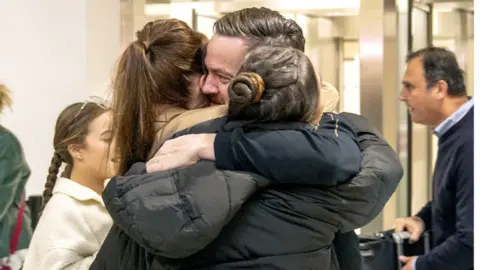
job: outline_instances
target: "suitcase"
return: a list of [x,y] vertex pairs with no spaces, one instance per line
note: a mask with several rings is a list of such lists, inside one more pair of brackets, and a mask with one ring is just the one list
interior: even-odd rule
[[417,256],[422,255],[428,252],[430,248],[430,237],[428,232],[425,232],[417,242],[413,243],[409,243],[410,234],[407,232],[395,233],[391,231],[380,232],[370,236],[360,236],[359,248],[363,260],[364,270],[401,270],[403,263],[399,260],[399,256]]
[[29,196],[27,202],[26,202],[28,206],[30,211],[31,225],[33,231],[34,231],[38,222],[40,215],[42,204],[42,196]]

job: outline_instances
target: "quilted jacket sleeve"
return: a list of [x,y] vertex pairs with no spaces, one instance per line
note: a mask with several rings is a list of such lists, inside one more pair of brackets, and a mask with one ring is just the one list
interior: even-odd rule
[[323,116],[318,129],[304,128],[293,128],[283,129],[279,127],[275,129],[265,130],[265,125],[260,129],[255,130],[242,128],[237,128],[224,132],[219,132],[215,138],[214,147],[217,167],[221,169],[249,171],[265,176],[274,183],[283,184],[305,184],[325,187],[334,186],[347,180],[359,172],[362,155],[358,146],[357,139],[348,122],[339,118],[337,114],[330,113]]
[[336,212],[340,221],[340,231],[345,232],[365,226],[379,214],[396,189],[403,176],[403,169],[396,153],[375,128],[371,126],[367,120],[362,116],[349,113],[341,113],[341,115],[351,122],[355,128],[356,132],[363,155],[360,173],[348,182],[331,189],[329,189],[331,196],[342,203],[336,205],[332,210]]
[[[322,206],[334,214],[335,220],[329,221],[336,223],[342,232],[347,232],[366,225],[379,214],[395,190],[403,175],[403,169],[395,152],[376,129],[370,125],[367,119],[359,115],[348,113],[342,113],[337,116],[348,123],[352,128],[352,133],[356,138],[361,151],[361,161],[360,172],[346,182],[333,186],[324,187],[318,191],[327,203]],[[277,162],[263,163],[262,171],[268,170],[270,165],[271,170],[278,169],[278,159],[284,159],[283,167],[291,171],[287,174],[278,174],[272,175],[260,173],[273,181],[278,182],[277,177],[289,176],[283,182],[289,181],[317,183],[332,181],[329,179],[323,179],[325,175],[315,173],[319,168],[307,168],[309,163],[319,164],[318,160],[324,158],[322,151],[316,145],[323,143],[318,137],[308,136],[304,133],[290,130],[283,130],[269,134],[277,138],[270,137],[266,140],[260,137],[254,138],[255,134],[245,133],[244,136],[251,138],[252,143],[258,145],[258,140],[262,139],[264,144],[258,148],[265,154],[261,158],[268,156],[267,160],[277,159]],[[234,169],[240,170],[244,169],[240,164],[234,148],[222,147],[222,152],[231,154],[233,158],[229,158]],[[272,155],[272,151],[262,151],[267,143],[278,148],[278,145],[286,145],[290,146],[278,150],[276,155]],[[342,158],[335,162],[344,166],[348,159]],[[239,148],[243,147],[240,140],[233,140],[234,144]],[[288,140],[292,143],[271,143]],[[278,154],[282,151],[293,151],[282,154]],[[344,150],[348,155],[348,145]],[[254,161],[258,164],[258,157]]]
[[105,190],[103,196],[106,206],[116,225],[150,253],[168,258],[184,258],[201,250],[215,238],[248,198],[252,194],[260,187],[267,184],[266,178],[245,173],[217,170],[214,162],[202,161],[189,167],[162,172],[143,174],[146,166],[142,163],[136,163],[125,176],[112,178]]

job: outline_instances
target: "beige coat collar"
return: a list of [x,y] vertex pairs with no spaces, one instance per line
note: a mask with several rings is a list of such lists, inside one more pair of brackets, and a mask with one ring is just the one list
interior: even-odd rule
[[84,186],[70,179],[59,177],[56,182],[53,190],[53,194],[60,193],[71,197],[79,201],[86,201],[93,200],[104,205],[103,200],[101,196],[91,189]]

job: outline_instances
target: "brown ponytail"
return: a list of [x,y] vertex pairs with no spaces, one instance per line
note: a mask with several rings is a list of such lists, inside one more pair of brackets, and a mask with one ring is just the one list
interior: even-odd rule
[[[157,89],[161,86],[155,84],[152,72],[152,68],[149,62],[147,54],[150,54],[148,44],[136,41],[127,48],[119,63],[119,73],[113,88],[118,90],[114,94],[114,104],[115,108],[124,108],[114,114],[117,134],[123,134],[117,137],[120,145],[127,145],[133,147],[119,147],[121,160],[119,173],[123,173],[132,164],[137,161],[144,159],[150,148],[153,142],[154,136],[154,124],[155,120],[154,105],[154,100],[158,99],[153,89]],[[120,91],[120,89],[125,89],[125,91]]]
[[137,32],[137,40],[130,44],[121,56],[117,66],[116,76],[113,81],[114,132],[117,140],[119,155],[119,173],[123,174],[133,163],[146,160],[153,144],[155,133],[155,123],[159,105],[170,104],[181,107],[186,108],[190,98],[188,75],[201,72],[202,68],[201,59],[197,56],[207,38],[192,30],[185,22],[174,19],[166,19],[147,23],[144,28]]

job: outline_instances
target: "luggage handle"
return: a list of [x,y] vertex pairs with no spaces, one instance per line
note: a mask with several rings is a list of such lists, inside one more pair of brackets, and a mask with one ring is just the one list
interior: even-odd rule
[[[404,254],[403,248],[403,244],[405,240],[410,238],[412,234],[406,231],[405,231],[397,233],[393,233],[392,236],[393,239],[396,244],[397,253],[399,256],[403,256]],[[424,239],[423,238],[424,244],[424,250],[427,254],[430,250],[430,244],[429,233],[425,232],[422,236]],[[402,262],[398,259],[398,269],[401,269],[403,266]]]
[[[393,232],[392,237],[397,245],[405,243],[404,242],[404,240],[408,239],[412,236],[411,235],[409,232],[403,231],[405,232],[394,233]],[[428,253],[430,250],[430,245],[429,243],[430,241],[428,232],[426,232],[421,236],[425,239],[423,239],[424,243],[424,247],[425,253]],[[400,246],[402,253],[403,256],[403,246]]]
[[[393,233],[392,236],[393,239],[395,243],[397,251],[397,255],[399,256],[403,256],[404,253],[403,248],[403,244],[405,240],[410,238],[411,236],[412,235],[408,232],[404,231],[404,232]],[[398,268],[399,270],[402,269],[403,265],[403,264],[397,257],[397,262]]]

